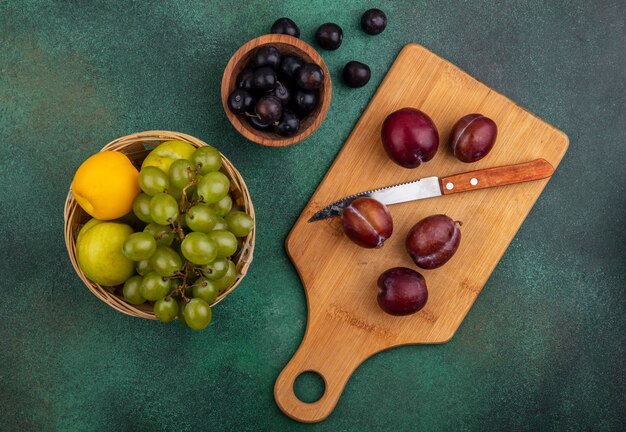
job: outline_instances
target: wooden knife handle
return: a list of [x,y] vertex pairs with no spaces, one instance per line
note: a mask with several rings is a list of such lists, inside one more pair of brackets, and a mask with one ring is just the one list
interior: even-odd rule
[[550,163],[543,159],[537,159],[530,162],[478,170],[445,177],[440,179],[441,189],[444,195],[518,183],[542,179],[549,177],[553,174],[554,168]]

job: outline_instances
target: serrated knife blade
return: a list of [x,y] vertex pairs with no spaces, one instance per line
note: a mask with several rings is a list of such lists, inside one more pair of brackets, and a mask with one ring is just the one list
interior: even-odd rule
[[532,181],[548,178],[554,173],[554,169],[548,161],[540,158],[529,162],[477,170],[453,175],[441,178],[435,177],[428,177],[413,181],[358,193],[341,199],[318,211],[308,222],[312,222],[341,215],[344,208],[357,198],[364,197],[371,197],[387,205],[457,193]]
[[440,196],[442,193],[438,177],[428,177],[422,179],[358,193],[341,199],[333,203],[319,211],[309,219],[309,223],[324,219],[341,215],[344,208],[357,198],[364,197],[369,197],[377,200],[386,205],[387,205]]

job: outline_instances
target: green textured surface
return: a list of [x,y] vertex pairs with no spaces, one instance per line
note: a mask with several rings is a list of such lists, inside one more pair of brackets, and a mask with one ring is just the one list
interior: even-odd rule
[[[234,3],[193,0],[165,2],[23,1],[0,1],[0,221],[0,269],[4,275],[0,308],[0,430],[65,431],[317,430],[626,430],[626,296],[625,69],[625,7],[620,1],[482,2],[298,2],[262,1]],[[301,284],[282,247],[285,236],[310,197],[401,47],[417,41],[566,132],[571,142],[568,153],[453,339],[445,345],[404,347],[382,353],[364,363],[352,377],[332,416],[318,426],[300,425],[283,416],[273,401],[274,379],[298,346],[305,327],[306,307]],[[215,322],[206,332],[194,333],[178,325],[166,325],[121,315],[90,294],[73,272],[63,241],[63,204],[74,170],[86,158],[116,137],[152,128],[187,132],[217,146],[236,164],[249,185],[258,215],[258,240],[254,262],[243,284],[214,311]],[[322,53],[335,81],[333,100],[327,120],[313,137],[292,148],[268,149],[245,141],[229,124],[219,102],[220,76],[231,54],[244,42],[267,31],[280,15],[294,18],[308,42],[318,24],[332,20],[345,28],[345,40],[339,51]],[[337,80],[342,64],[355,58],[372,66],[372,80],[364,89],[350,91]],[[375,4],[387,12],[390,24],[381,36],[369,37],[358,29],[359,14]]]

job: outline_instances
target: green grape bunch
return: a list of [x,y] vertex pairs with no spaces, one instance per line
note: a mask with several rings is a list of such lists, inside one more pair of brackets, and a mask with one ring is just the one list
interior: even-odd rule
[[142,230],[128,235],[122,247],[122,253],[135,263],[136,273],[124,283],[122,293],[125,300],[132,305],[151,304],[156,318],[162,322],[170,322],[177,319],[193,330],[202,330],[210,324],[212,317],[212,306],[220,295],[231,287],[237,279],[237,270],[232,258],[240,252],[242,240],[250,234],[254,227],[254,221],[250,215],[233,205],[230,180],[221,170],[222,164],[221,153],[210,145],[195,149],[190,158],[178,158],[169,165],[169,172],[164,172],[164,166],[142,166],[138,181],[142,192],[136,198],[133,204],[133,212],[142,224]]

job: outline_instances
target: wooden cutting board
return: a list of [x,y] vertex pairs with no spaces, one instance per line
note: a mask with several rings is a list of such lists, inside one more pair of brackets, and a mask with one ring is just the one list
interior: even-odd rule
[[[547,183],[548,179],[393,205],[389,207],[394,223],[393,235],[380,250],[363,249],[348,240],[342,232],[340,217],[311,223],[307,220],[321,208],[342,197],[362,191],[430,176],[441,177],[478,169],[525,162],[543,157],[556,168],[569,145],[566,135],[423,47],[413,43],[403,48],[327,174],[294,226],[286,241],[286,249],[299,273],[306,292],[308,307],[307,327],[301,346],[277,378],[274,394],[277,404],[286,415],[301,422],[319,422],[331,413],[353,371],[367,358],[380,351],[403,344],[439,344],[451,339],[514,236]],[[433,160],[413,170],[401,168],[389,159],[383,149],[380,136],[382,122],[388,114],[402,107],[415,107],[427,113],[437,125],[441,139],[438,153]],[[463,222],[461,244],[453,258],[444,266],[431,271],[417,269],[405,250],[404,242],[409,229],[422,218],[440,212]],[[377,305],[377,278],[384,271],[397,265],[416,269],[426,278],[430,296],[425,308],[413,315],[398,318],[384,313]],[[467,165],[455,159],[447,145],[450,129],[460,117],[477,111],[493,119],[498,126],[498,137],[492,153],[479,162]],[[294,394],[293,385],[296,378],[305,371],[316,371],[325,381],[325,394],[315,403],[302,403]],[[384,393],[385,389],[371,389]]]

